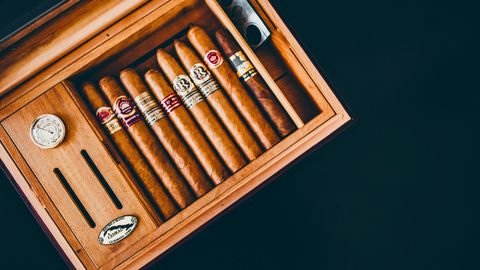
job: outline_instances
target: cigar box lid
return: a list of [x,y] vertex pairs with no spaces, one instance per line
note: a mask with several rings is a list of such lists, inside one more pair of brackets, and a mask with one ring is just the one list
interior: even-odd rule
[[77,48],[99,33],[149,1],[144,0],[118,1],[91,1],[69,0],[42,0],[41,3],[30,9],[24,7],[24,11],[28,13],[23,20],[12,22],[12,26],[1,28],[0,37],[0,99],[14,89],[73,50]]
[[68,9],[72,7],[80,1],[78,0],[43,0],[34,3],[32,6],[19,5],[10,6],[9,15],[4,19],[6,23],[0,25],[0,53],[13,47],[19,42],[58,16],[64,13]]

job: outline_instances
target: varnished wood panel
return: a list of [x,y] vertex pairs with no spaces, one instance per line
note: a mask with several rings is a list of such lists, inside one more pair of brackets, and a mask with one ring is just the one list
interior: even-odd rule
[[210,12],[207,6],[203,4],[194,2],[189,5],[180,6],[168,13],[176,13],[175,17],[168,21],[164,21],[155,31],[144,36],[136,42],[111,57],[94,68],[92,71],[83,73],[73,81],[81,81],[86,80],[97,81],[102,77],[108,75],[118,75],[121,70],[127,67],[133,68],[141,74],[145,73],[150,68],[158,68],[155,52],[158,47],[169,45],[173,40],[173,38],[182,38],[183,34],[188,28],[189,24],[195,24],[200,25],[211,31],[217,29],[220,25],[218,21]]
[[94,263],[90,259],[78,240],[68,226],[55,205],[48,196],[38,180],[33,173],[14,144],[10,139],[2,125],[0,131],[1,144],[0,147],[0,156],[9,173],[8,175],[12,177],[10,180],[15,181],[14,185],[23,196],[28,200],[30,209],[40,218],[53,239],[67,257],[70,263],[77,269],[81,269],[85,267],[90,269],[95,267]]
[[107,27],[132,11],[146,1],[144,0],[129,0],[115,1],[112,0],[108,1],[89,2],[90,8],[84,9],[80,16],[71,17],[67,22],[64,18],[65,26],[51,33],[43,39],[38,41],[37,45],[33,47],[27,42],[15,50],[1,59],[0,64],[3,68],[0,72],[0,95],[2,95],[29,77],[89,39],[99,31]]
[[[0,98],[0,119],[5,118],[24,104],[37,97],[60,82],[74,76],[96,67],[111,57],[123,51],[133,44],[143,39],[158,28],[167,23],[178,15],[181,11],[195,3],[195,0],[158,0],[149,2],[123,19],[101,32],[78,48],[68,53],[68,54],[41,71],[39,74],[26,81],[13,91],[8,92]],[[37,43],[32,42],[29,46],[33,46]]]
[[68,0],[57,5],[50,9],[47,14],[42,14],[41,18],[36,18],[34,21],[23,27],[18,31],[13,33],[0,41],[0,56],[4,50],[8,50],[16,48],[17,43],[24,38],[28,37],[28,35],[35,31],[39,31],[39,28],[43,28],[53,19],[61,15],[65,15],[65,11],[70,9],[81,0]]
[[[101,266],[112,258],[155,229],[157,225],[139,201],[134,193],[101,142],[83,117],[81,112],[69,96],[64,86],[60,84],[32,102],[2,122],[2,124],[35,175],[40,181],[42,185],[77,238],[97,266]],[[57,147],[53,149],[42,149],[33,144],[29,135],[30,124],[39,116],[47,113],[57,115],[64,121],[67,131],[65,140]],[[99,244],[97,238],[102,228],[112,220],[122,215],[133,215],[139,218],[140,223],[132,235],[115,245],[107,246]],[[97,177],[80,154],[82,150],[86,150],[124,207],[117,209],[105,189],[100,183]],[[95,227],[91,228],[84,218],[78,207],[70,197],[65,188],[53,172],[56,167],[61,171],[95,223]]]

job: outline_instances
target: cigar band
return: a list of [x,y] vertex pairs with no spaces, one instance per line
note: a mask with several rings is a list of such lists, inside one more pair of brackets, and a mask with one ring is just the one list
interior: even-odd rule
[[176,92],[180,97],[186,108],[189,109],[198,103],[204,100],[202,95],[195,86],[189,76],[185,75],[178,75],[173,82],[173,87]]
[[162,106],[167,114],[171,113],[176,108],[181,106],[181,101],[179,97],[175,94],[173,93],[167,96],[162,100],[161,101]]
[[111,108],[109,107],[99,107],[96,112],[96,116],[98,120],[107,130],[110,134],[113,134],[118,131],[122,129],[121,125],[117,118],[115,116]]
[[193,80],[195,84],[199,89],[205,98],[212,94],[216,91],[220,89],[220,87],[218,84],[211,75],[210,71],[206,68],[206,66],[201,63],[196,63],[198,64],[193,65],[191,69],[190,70],[190,76]]
[[151,126],[152,125],[156,122],[161,119],[165,116],[165,114],[161,108],[155,100],[152,95],[151,95],[147,92],[143,92],[135,98],[135,102],[142,114],[147,123]]
[[216,50],[211,50],[207,52],[204,58],[204,60],[207,64],[209,68],[216,68],[220,66],[223,62],[223,58],[221,54]]
[[245,82],[257,74],[256,70],[248,59],[243,52],[244,51],[239,51],[229,57],[230,62],[234,68],[239,78],[240,78]]
[[115,100],[113,108],[118,117],[122,122],[126,128],[128,128],[139,121],[141,121],[141,117],[132,101],[127,97],[125,96],[120,96]]

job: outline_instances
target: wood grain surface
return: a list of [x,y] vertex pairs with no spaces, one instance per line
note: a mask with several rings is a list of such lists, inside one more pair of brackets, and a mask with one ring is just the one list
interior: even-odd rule
[[0,64],[3,68],[0,72],[0,96],[4,95],[11,89],[21,82],[44,68],[52,62],[63,56],[78,46],[92,37],[97,33],[115,22],[146,2],[145,0],[132,0],[130,1],[104,1],[92,2],[85,4],[88,6],[82,8],[81,16],[72,16],[68,18],[63,18],[65,25],[54,32],[48,34],[34,47],[30,47],[29,41],[23,44],[13,52],[0,60]]
[[[157,225],[130,186],[126,177],[118,168],[116,162],[112,159],[95,132],[91,130],[81,111],[61,84],[49,91],[40,98],[29,104],[1,123],[40,182],[50,198],[55,204],[64,219],[90,257],[98,267],[102,265],[118,254],[123,252],[134,243],[149,233],[156,229]],[[32,141],[29,134],[30,125],[41,114],[54,114],[62,119],[66,127],[66,138],[59,146],[53,149],[43,149],[36,146]],[[134,215],[139,218],[140,224],[133,234],[114,247],[100,245],[97,239],[102,228],[115,218],[124,215]],[[86,150],[121,203],[123,208],[118,209],[106,192],[105,186],[101,184],[97,176],[81,155],[82,150]],[[95,224],[93,228],[88,223],[80,209],[54,172],[57,168],[61,172],[77,197]]]

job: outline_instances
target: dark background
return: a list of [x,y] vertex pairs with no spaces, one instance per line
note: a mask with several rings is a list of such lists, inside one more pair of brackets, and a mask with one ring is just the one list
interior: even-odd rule
[[[480,269],[479,252],[479,172],[478,144],[479,72],[477,50],[479,46],[479,24],[478,7],[467,1],[319,1],[315,7],[307,0],[286,1],[274,0],[274,4],[320,64],[324,73],[356,119],[354,123],[318,150],[294,166],[290,170],[155,264],[154,269],[402,269]],[[0,224],[2,247],[0,269],[17,268],[62,269],[66,267],[7,179],[0,179],[0,203],[3,220]],[[26,13],[33,7],[24,3],[32,1],[16,0],[12,3],[2,1],[0,27],[10,19]]]

